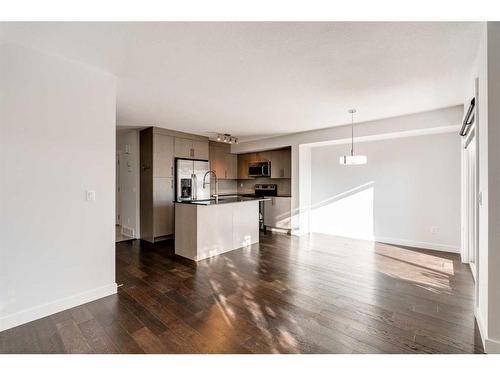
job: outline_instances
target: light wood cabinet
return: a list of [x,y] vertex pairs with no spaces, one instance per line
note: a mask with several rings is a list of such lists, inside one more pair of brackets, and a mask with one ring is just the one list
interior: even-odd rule
[[291,197],[273,197],[269,199],[271,200],[264,201],[264,225],[269,227],[290,230],[291,228]]
[[238,154],[238,179],[251,179],[253,178],[248,176],[248,164],[254,162],[267,161],[271,161],[271,179],[280,178],[291,178],[291,148],[275,150],[246,154]]
[[167,177],[174,178],[174,139],[173,137],[160,134],[153,134],[153,177]]
[[174,234],[175,169],[174,161],[175,157],[208,160],[208,138],[205,142],[202,137],[192,135],[193,139],[189,138],[190,134],[151,127],[140,132],[140,225],[141,239],[152,242]]
[[271,171],[271,178],[291,178],[291,153],[290,149],[285,149],[281,150],[270,151]]
[[237,171],[237,156],[236,154],[226,153],[225,156],[225,167],[226,165],[225,172],[225,178],[228,179],[237,179],[238,176]]
[[227,145],[211,142],[210,145],[209,162],[210,160],[210,168],[216,172],[218,179],[225,180],[236,179],[238,178],[237,165],[237,154],[230,154],[230,149]]
[[141,239],[151,242],[155,242],[160,237],[174,234],[174,175],[174,137],[156,133],[151,127],[140,132],[140,153],[141,157],[140,190],[140,215]]
[[169,178],[157,177],[153,179],[153,210],[154,232],[154,236],[155,238],[169,235],[174,233],[174,178]]
[[205,142],[188,139],[175,137],[175,157],[183,158],[194,159],[208,160],[209,156],[209,147],[208,142]]
[[209,146],[208,142],[195,141],[194,140],[192,144],[193,152],[193,158],[195,159],[208,160],[209,158]]
[[248,166],[249,164],[258,160],[258,156],[257,153],[250,153],[248,154],[238,154],[237,161],[237,166],[238,170],[237,173],[238,179],[255,179],[252,177],[248,176]]
[[193,141],[189,139],[179,138],[175,137],[175,157],[184,158],[193,158]]

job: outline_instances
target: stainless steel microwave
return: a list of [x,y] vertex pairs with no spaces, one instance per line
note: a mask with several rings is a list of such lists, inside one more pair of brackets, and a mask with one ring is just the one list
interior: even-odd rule
[[248,169],[248,176],[251,177],[270,177],[271,175],[271,162],[269,161],[265,161],[261,162],[254,162],[249,164]]

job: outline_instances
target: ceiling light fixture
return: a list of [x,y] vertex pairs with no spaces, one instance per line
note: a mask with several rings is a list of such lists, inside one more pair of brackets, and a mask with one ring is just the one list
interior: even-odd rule
[[237,144],[238,142],[238,138],[234,137],[229,134],[217,134],[217,141],[227,143],[233,143]]
[[359,165],[366,164],[367,162],[367,157],[364,155],[354,155],[353,143],[354,135],[353,126],[354,122],[353,117],[354,117],[354,113],[356,113],[356,109],[349,109],[348,111],[351,115],[351,146],[350,155],[345,155],[340,157],[339,161],[341,165]]

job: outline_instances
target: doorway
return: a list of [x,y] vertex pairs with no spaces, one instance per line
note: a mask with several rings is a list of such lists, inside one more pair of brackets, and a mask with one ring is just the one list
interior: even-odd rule
[[115,216],[116,230],[115,241],[117,242],[136,238],[140,238],[139,229],[139,169],[139,132],[135,129],[117,130],[116,143],[116,211]]

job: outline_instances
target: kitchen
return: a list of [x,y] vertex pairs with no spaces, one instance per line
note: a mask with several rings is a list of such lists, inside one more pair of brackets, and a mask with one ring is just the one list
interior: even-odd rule
[[[199,260],[257,242],[259,230],[271,230],[290,234],[291,228],[291,148],[286,148],[241,154],[231,153],[231,147],[237,140],[229,135],[216,135],[212,138],[155,127],[139,130],[140,156],[140,238],[151,243],[176,238],[176,254],[195,260]],[[213,222],[204,222],[201,218],[206,210],[210,210],[207,220],[217,211],[219,217],[226,219],[227,225],[216,230]],[[204,243],[203,248],[211,249],[194,256],[195,242]],[[198,237],[201,232],[206,234],[205,243]],[[191,227],[197,222],[199,228]],[[236,226],[236,221],[244,227]],[[225,220],[218,220],[219,225]]]

